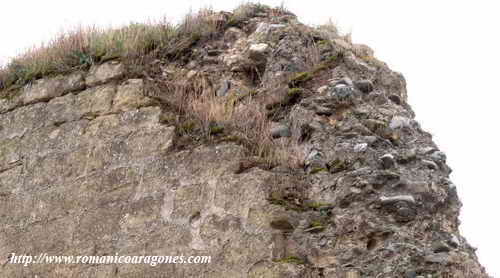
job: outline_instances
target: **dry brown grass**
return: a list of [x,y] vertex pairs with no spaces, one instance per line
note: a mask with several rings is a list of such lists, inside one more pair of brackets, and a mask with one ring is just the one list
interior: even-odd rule
[[108,60],[118,58],[125,59],[145,55],[153,50],[166,47],[175,32],[175,28],[165,22],[157,22],[153,24],[132,24],[128,26],[116,29],[102,29],[95,27],[81,28],[61,34],[53,40],[39,47],[34,48],[15,58],[8,64],[0,70],[0,79],[5,87],[16,85],[20,86],[39,78],[56,74],[66,73]]
[[327,39],[332,40],[337,38],[340,37],[340,33],[338,29],[336,24],[330,19],[327,23],[317,26],[316,29],[322,36],[323,37]]
[[270,9],[270,7],[266,5],[260,4],[253,4],[247,3],[239,6],[235,9],[233,10],[233,14],[229,20],[229,25],[234,26],[241,24],[241,23],[249,18],[253,17],[263,10]]
[[[220,30],[228,24],[228,19],[209,9],[205,9],[195,14],[188,14],[181,23],[175,26],[163,19],[155,22],[141,23],[134,23],[120,28],[106,29],[96,27],[80,28],[62,33],[54,39],[40,46],[34,47],[26,52],[12,59],[6,66],[0,67],[0,90],[13,86],[18,87],[40,78],[47,76],[67,73],[112,59],[131,60],[148,55],[152,55],[159,58],[176,58],[195,43],[201,40],[208,39],[218,34]],[[251,16],[261,9],[259,5],[251,4],[245,4],[234,10],[239,20],[244,20]]]
[[277,164],[284,165],[290,168],[295,169],[303,169],[305,166],[305,162],[307,155],[307,150],[294,139],[291,139],[284,142],[278,143],[274,151],[273,155],[274,155],[273,159]]
[[[210,139],[212,135],[212,129],[214,125],[223,127],[225,135],[245,146],[249,152],[249,156],[258,156],[264,159],[263,161],[269,164],[275,165],[279,164],[288,166],[292,168],[301,168],[306,154],[294,139],[274,140],[270,133],[272,123],[269,119],[265,107],[251,93],[236,95],[225,98],[217,97],[213,85],[205,75],[199,73],[188,80],[184,71],[179,69],[177,73],[168,81],[163,81],[162,99],[167,101],[169,105],[186,118],[196,121],[196,125],[201,128],[205,137]],[[247,97],[240,97],[242,95]]]
[[[175,26],[163,20],[146,24],[136,23],[124,27],[112,29],[103,29],[95,27],[81,28],[64,33],[44,45],[35,48],[15,58],[8,64],[0,69],[0,84],[5,88],[20,87],[36,79],[52,75],[68,73],[75,70],[82,69],[113,59],[119,59],[123,62],[136,68],[147,68],[148,63],[155,59],[165,59],[172,62],[180,57],[196,43],[212,39],[221,34],[224,28],[239,24],[264,11],[268,11],[270,15],[280,15],[289,13],[283,7],[274,9],[258,4],[243,4],[233,11],[231,15],[216,13],[208,9],[195,14],[188,14],[181,23]],[[232,134],[238,137],[238,141],[245,145],[251,155],[263,157],[266,162],[273,164],[284,164],[294,168],[302,166],[305,155],[297,142],[290,139],[273,140],[270,134],[271,122],[268,118],[266,108],[253,97],[254,90],[227,98],[216,97],[214,87],[209,78],[200,73],[188,80],[184,70],[179,69],[169,80],[158,79],[161,97],[181,115],[190,120],[194,120],[206,136],[211,137],[211,127],[215,124],[224,128],[224,133]],[[319,53],[314,43],[309,43],[309,48],[311,67],[319,62]],[[304,36],[308,36],[309,29],[302,25],[299,32]],[[281,85],[287,82],[288,77],[283,77]],[[307,41],[312,42],[312,38],[308,37]],[[261,88],[267,90],[269,85]]]

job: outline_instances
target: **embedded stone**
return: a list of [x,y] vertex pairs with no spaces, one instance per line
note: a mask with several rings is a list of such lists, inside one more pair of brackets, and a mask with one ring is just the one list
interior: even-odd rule
[[292,135],[289,127],[285,125],[277,125],[270,130],[271,136],[274,138],[286,137],[290,137]]
[[115,96],[116,92],[116,86],[112,85],[103,85],[91,88],[84,91],[77,95],[74,101],[77,107],[77,112],[82,116],[91,118],[99,115],[103,115],[111,112],[112,108],[113,100]]
[[393,129],[399,129],[411,127],[411,120],[405,117],[401,116],[394,116],[391,121],[389,125],[390,128]]
[[435,151],[437,152],[433,152],[430,156],[431,159],[437,162],[446,162],[446,158],[447,158],[445,153],[441,151]]
[[427,167],[431,169],[435,170],[439,169],[439,167],[435,162],[428,160],[422,160],[422,164],[423,164]]
[[450,262],[450,256],[446,253],[436,253],[434,254],[429,254],[425,256],[425,262],[429,263],[446,264]]
[[265,61],[266,59],[267,54],[269,50],[269,45],[265,43],[261,43],[257,44],[254,44],[250,46],[248,56],[249,54],[249,58],[255,61],[260,62]]
[[192,78],[198,74],[199,73],[195,70],[190,70],[186,75],[186,77],[188,80]]
[[244,37],[245,37],[245,33],[240,29],[235,27],[231,27],[227,29],[224,35],[224,39],[227,41],[232,42],[234,42]]
[[294,229],[293,225],[286,219],[278,219],[270,222],[270,226],[274,229],[286,231],[290,231]]
[[332,81],[331,84],[334,88],[335,87],[339,85],[344,85],[349,87],[353,87],[354,85],[352,79],[348,77],[347,77],[340,78],[342,79]]
[[395,163],[394,156],[391,154],[384,154],[380,159],[381,163],[383,167],[383,168],[388,169],[394,167]]
[[432,249],[434,253],[450,252],[451,250],[449,246],[445,243],[441,242],[437,242],[432,245]]
[[115,79],[121,78],[125,73],[125,68],[123,64],[117,61],[111,61],[103,64],[99,65],[92,66],[85,80],[86,85],[90,87],[90,86],[94,86],[108,82]]
[[402,201],[411,203],[415,203],[415,200],[413,196],[411,195],[397,195],[395,196],[380,196],[380,201],[385,204],[387,204]]
[[144,85],[142,79],[129,79],[124,83],[117,88],[117,92],[113,101],[113,106],[115,111],[126,111],[143,107],[150,105],[153,103],[152,99],[144,95]]
[[330,108],[323,106],[319,105],[315,105],[314,108],[314,110],[317,115],[324,116],[329,116],[333,114],[334,110],[331,108]]
[[319,87],[317,90],[318,93],[321,94],[322,94],[328,90],[328,86],[326,85]]
[[354,152],[358,152],[357,153],[366,151],[368,147],[368,144],[366,143],[359,143],[361,144],[356,144],[354,147]]
[[272,24],[265,22],[261,22],[259,23],[258,23],[257,27],[254,33],[249,37],[249,41],[261,41],[266,40],[268,35],[272,32],[278,29],[280,29],[286,27],[286,25],[282,24]]
[[365,136],[363,137],[366,142],[370,145],[371,145],[378,141],[378,138],[375,136],[374,136],[368,135],[370,136]]
[[374,88],[373,83],[369,80],[360,80],[354,82],[354,86],[362,92],[366,94],[367,94],[373,91]]
[[352,96],[353,92],[354,92],[352,88],[352,87],[343,84],[339,84],[334,87],[332,91],[332,96],[334,96],[341,100],[346,99],[347,99]]
[[418,150],[419,153],[422,154],[432,154],[430,153],[434,152],[438,150],[436,148],[431,146],[426,146],[428,147],[423,147]]
[[452,247],[454,248],[458,248],[460,246],[460,242],[457,236],[455,235],[453,233],[448,241],[448,244]]
[[407,163],[413,160],[417,157],[417,152],[415,148],[411,148],[411,149],[404,150],[398,158],[398,162],[403,163]]
[[393,94],[388,97],[390,101],[391,100],[394,103],[398,105],[401,105],[402,103],[401,98],[397,95]]
[[85,85],[82,72],[77,72],[67,76],[59,76],[52,78],[48,78],[42,79],[35,81],[33,85],[29,85],[25,86],[22,92],[20,97],[24,105],[28,104],[32,104],[37,102],[46,101],[64,94],[70,92],[84,89]]

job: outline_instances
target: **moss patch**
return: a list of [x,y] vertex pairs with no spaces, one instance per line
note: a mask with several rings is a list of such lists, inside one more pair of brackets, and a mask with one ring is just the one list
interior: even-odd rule
[[350,169],[351,165],[352,164],[348,161],[343,159],[336,158],[328,163],[327,166],[328,167],[330,172],[332,173],[336,173]]
[[191,133],[195,131],[196,127],[197,126],[195,121],[193,121],[189,120],[189,121],[184,122],[179,125],[178,128],[178,133],[183,134],[187,134]]
[[325,230],[326,229],[326,225],[325,225],[319,221],[315,221],[311,222],[310,226],[304,230],[305,232],[314,233],[319,233]]
[[301,265],[305,264],[305,261],[302,259],[298,257],[294,256],[289,256],[281,259],[275,260],[274,261],[274,262],[279,263],[287,263],[292,264]]
[[297,87],[310,80],[314,77],[313,76],[310,72],[301,72],[299,73],[298,73],[293,77],[290,80],[289,85],[292,87]]
[[320,210],[324,208],[329,208],[333,207],[333,204],[331,203],[313,202],[307,203],[307,207],[314,210]]
[[295,97],[301,95],[303,91],[301,88],[291,88],[290,90],[289,88],[288,95],[290,97]]
[[271,197],[267,199],[270,204],[281,206],[285,208],[285,210],[290,210],[298,212],[303,212],[307,211],[307,208],[303,206],[299,205],[295,203],[291,200],[286,199],[278,197],[279,198],[275,198]]
[[284,219],[279,219],[270,222],[270,226],[274,229],[286,231],[292,231],[294,228],[292,224],[290,224],[288,220]]
[[324,171],[328,171],[328,169],[323,167],[315,167],[317,168],[313,168],[310,172],[311,175],[313,175]]
[[222,126],[214,125],[209,128],[209,131],[210,135],[215,135],[222,134],[224,131],[224,127]]

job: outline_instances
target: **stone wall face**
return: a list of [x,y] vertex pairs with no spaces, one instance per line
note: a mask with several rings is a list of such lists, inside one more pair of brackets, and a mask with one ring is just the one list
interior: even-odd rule
[[[80,91],[81,85],[55,92],[61,85],[53,83],[70,83],[73,77],[58,77],[53,80],[42,80],[38,85],[25,89],[19,97],[23,101],[14,109],[0,116],[1,133],[0,204],[1,221],[0,254],[99,255],[182,255],[189,256],[208,255],[213,258],[210,265],[161,265],[154,267],[147,265],[58,265],[44,264],[27,266],[6,263],[1,269],[2,277],[123,277],[238,277],[256,262],[274,252],[275,237],[269,226],[272,214],[281,211],[266,201],[266,187],[270,180],[283,179],[275,174],[258,169],[243,174],[235,175],[233,169],[244,149],[232,143],[200,147],[193,150],[173,153],[174,127],[160,124],[161,110],[153,100],[145,96],[142,80],[128,80],[91,87]],[[97,77],[86,78],[94,83]]]
[[[185,66],[188,77],[209,72],[221,85],[216,96],[233,101],[236,91],[253,86],[263,90],[262,104],[277,100],[279,107],[287,106],[275,120],[274,140],[296,141],[304,154],[301,169],[291,169],[282,165],[272,168],[242,166],[248,155],[245,147],[229,140],[183,148],[175,148],[178,137],[176,127],[163,121],[165,96],[150,92],[144,79],[128,79],[125,66],[115,60],[92,68],[88,71],[42,79],[24,88],[14,98],[0,99],[0,263],[1,277],[373,277],[487,277],[470,246],[458,231],[459,201],[446,164],[446,157],[432,141],[431,135],[421,129],[408,105],[404,78],[382,64],[372,63],[359,53],[372,54],[366,46],[353,45],[337,37],[331,45],[320,44],[320,61],[342,52],[342,61],[310,79],[290,82],[306,92],[293,102],[280,100],[279,90],[267,90],[266,86],[287,75],[306,72],[310,58],[306,52],[304,38],[294,31],[291,19],[278,23],[257,17],[249,20],[247,28],[228,27],[220,40],[208,46],[222,49],[218,58],[196,54],[207,50],[203,45],[193,51],[193,61]],[[124,264],[34,264],[27,266],[7,263],[10,253],[36,255],[43,253],[53,255],[212,256],[209,264],[162,264],[157,266]],[[250,65],[258,69],[262,83],[258,84],[243,75]],[[286,88],[284,100],[289,100],[294,88]]]

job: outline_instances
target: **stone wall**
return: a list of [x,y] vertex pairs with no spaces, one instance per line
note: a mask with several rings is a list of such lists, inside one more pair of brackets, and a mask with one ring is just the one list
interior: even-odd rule
[[[275,123],[280,129],[273,140],[297,142],[304,157],[300,168],[241,166],[249,157],[245,145],[224,140],[178,148],[176,127],[163,121],[166,95],[150,92],[145,84],[149,79],[128,79],[125,65],[115,60],[70,74],[37,80],[12,97],[0,99],[0,272],[2,277],[375,277],[487,277],[470,246],[458,231],[459,201],[446,164],[446,157],[432,141],[432,136],[420,128],[408,103],[404,78],[373,58],[369,49],[338,38],[320,45],[318,58],[326,66],[310,70],[311,57],[301,32],[306,31],[286,14],[280,23],[264,14],[251,19],[245,26],[227,28],[220,39],[195,47],[184,66],[188,76],[204,73],[212,76],[211,83],[222,84],[216,95],[231,102],[240,89],[259,89],[263,104],[272,98],[280,105],[269,105]],[[209,264],[116,265],[80,264],[67,265],[33,264],[27,267],[7,262],[10,253],[37,255],[157,255],[212,256]],[[304,92],[294,101],[279,101],[280,90],[268,87],[278,79],[294,75],[308,77],[288,83],[301,88],[285,88],[284,98],[290,100],[290,92]],[[260,82],[246,76],[251,65],[259,73]],[[332,65],[330,57],[343,57]],[[170,70],[165,66],[163,74],[168,75]]]
[[96,69],[85,78],[83,73],[43,80],[25,88],[19,96],[21,100],[14,110],[1,114],[0,121],[0,187],[0,211],[1,215],[0,252],[6,262],[8,254],[91,255],[212,255],[212,263],[208,265],[162,265],[154,267],[147,265],[70,265],[64,266],[52,264],[28,265],[4,264],[0,271],[3,277],[91,277],[238,277],[259,261],[283,255],[283,247],[276,246],[276,236],[269,225],[272,216],[283,209],[267,203],[265,187],[276,180],[287,178],[257,168],[247,173],[233,174],[243,148],[232,143],[213,146],[202,146],[192,150],[173,153],[171,150],[175,127],[159,124],[161,110],[154,101],[145,96],[142,80],[135,79],[113,82],[122,73]]

